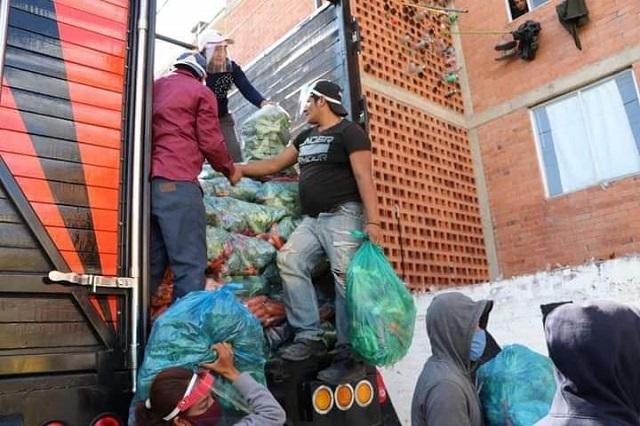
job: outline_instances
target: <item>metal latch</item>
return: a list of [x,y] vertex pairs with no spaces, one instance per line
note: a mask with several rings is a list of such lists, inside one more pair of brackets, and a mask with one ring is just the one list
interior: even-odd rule
[[57,271],[50,271],[48,275],[49,280],[53,282],[68,282],[68,283],[91,287],[93,292],[95,292],[97,287],[116,288],[133,288],[136,280],[134,278],[122,277],[108,277],[90,274],[81,274],[72,272],[68,273]]
[[355,18],[353,18],[352,23],[352,27],[351,42],[356,53],[360,53],[362,49],[361,45],[362,41],[361,33],[360,28],[359,21]]

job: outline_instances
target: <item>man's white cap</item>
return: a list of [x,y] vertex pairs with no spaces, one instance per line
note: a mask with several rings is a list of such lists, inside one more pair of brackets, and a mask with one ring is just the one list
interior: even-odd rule
[[198,37],[198,50],[200,51],[208,44],[233,44],[234,40],[223,35],[219,32],[215,30],[204,30]]

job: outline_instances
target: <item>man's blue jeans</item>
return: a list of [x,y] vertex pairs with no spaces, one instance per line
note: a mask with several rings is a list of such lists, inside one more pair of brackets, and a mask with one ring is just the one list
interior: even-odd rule
[[335,282],[336,296],[335,300],[337,344],[344,345],[350,343],[349,323],[346,315],[345,296],[345,275],[350,262],[362,241],[351,234],[353,230],[361,230],[363,225],[363,209],[361,203],[349,202],[340,206],[330,213],[322,213],[316,218],[306,216],[302,222],[279,253],[277,260],[284,287],[284,299],[288,321],[295,331],[297,341],[303,339],[318,340],[322,338],[316,293],[311,279],[313,270],[328,257]]
[[155,177],[152,181],[151,210],[151,280],[150,285],[152,294],[156,291],[168,265],[173,273],[174,292],[173,297],[174,301],[192,291],[203,290],[205,286],[205,270],[207,266],[206,235],[206,221],[202,190],[197,183],[171,181]]

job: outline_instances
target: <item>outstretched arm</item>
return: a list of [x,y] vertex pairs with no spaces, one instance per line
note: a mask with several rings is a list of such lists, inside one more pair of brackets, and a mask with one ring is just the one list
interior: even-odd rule
[[277,173],[286,168],[296,164],[298,157],[298,151],[294,146],[290,145],[277,156],[272,158],[248,163],[246,164],[236,164],[244,176],[257,178]]

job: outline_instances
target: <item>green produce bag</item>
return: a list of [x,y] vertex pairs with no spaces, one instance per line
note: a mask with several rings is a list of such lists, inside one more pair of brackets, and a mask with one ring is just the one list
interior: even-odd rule
[[271,263],[275,261],[276,255],[276,250],[271,244],[260,239],[239,234],[231,234],[232,253],[226,263],[225,271],[227,275],[255,275],[260,273]]
[[215,197],[205,196],[204,199],[207,221],[209,225],[223,228],[228,231],[232,232],[257,235],[267,232],[273,224],[285,217],[287,213],[284,209],[276,207],[264,206],[243,201],[228,197]]
[[222,258],[226,258],[231,255],[232,250],[231,241],[231,234],[223,229],[215,227],[207,226],[206,230],[207,256],[208,260],[210,261]]
[[205,195],[219,197],[231,197],[242,201],[255,202],[257,193],[261,188],[262,184],[260,182],[247,178],[243,178],[234,186],[224,177],[212,177],[214,178],[199,181]]
[[267,105],[254,113],[242,124],[240,134],[244,147],[244,156],[247,161],[267,159],[275,156],[285,149],[290,140],[290,118],[288,114],[284,109],[277,105]]
[[[155,321],[145,349],[145,356],[137,378],[138,387],[134,401],[143,401],[148,397],[151,383],[157,374],[168,367],[182,367],[196,370],[200,364],[214,361],[216,356],[211,350],[211,345],[222,342],[228,342],[233,345],[235,364],[239,371],[249,373],[258,381],[264,384],[265,344],[261,325],[247,309],[236,298],[229,290],[223,288],[216,291],[194,291],[180,299]],[[242,397],[232,384],[222,377],[216,377],[215,389],[221,403],[225,408],[246,409]]]
[[288,215],[296,217],[301,215],[301,209],[298,190],[298,182],[285,182],[271,181],[263,184],[256,194],[256,200],[258,203],[270,206],[283,208],[287,210]]
[[223,277],[223,280],[226,284],[225,288],[232,292],[237,296],[241,298],[247,298],[267,293],[268,287],[268,282],[263,275],[259,276],[227,276]]
[[407,353],[412,341],[416,314],[416,310],[413,298],[386,258],[380,247],[369,241],[361,231],[354,231],[352,235],[365,239],[355,254],[348,268],[346,280],[346,306],[351,329],[351,341],[353,349],[368,363],[379,366],[386,366],[396,363]]
[[526,426],[535,424],[549,413],[556,390],[554,367],[551,359],[535,352],[524,346],[515,344],[505,347],[497,356],[480,367],[477,372],[477,379],[480,390],[479,394],[483,409],[486,424],[490,426]]
[[207,227],[207,256],[211,266],[215,269],[222,275],[234,276],[241,275],[245,276],[258,274],[265,269],[265,267],[275,261],[276,251],[274,247],[269,243],[260,239],[239,234],[230,233],[222,229],[214,227]]

